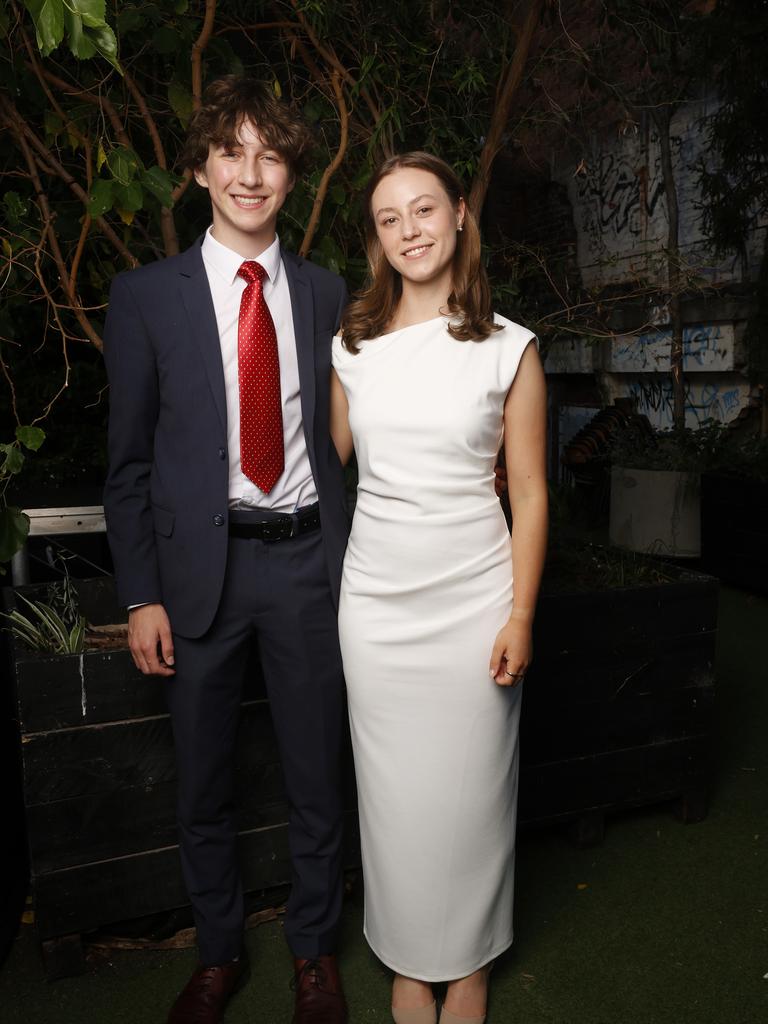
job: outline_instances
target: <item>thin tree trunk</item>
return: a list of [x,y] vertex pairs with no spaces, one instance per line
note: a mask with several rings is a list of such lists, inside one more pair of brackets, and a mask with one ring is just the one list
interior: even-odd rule
[[504,136],[510,116],[514,98],[521,81],[544,6],[544,0],[530,0],[527,13],[519,33],[512,59],[502,70],[497,87],[494,107],[485,142],[480,157],[478,170],[470,192],[468,205],[475,217],[479,219],[489,185],[493,163],[504,142]]
[[669,308],[672,335],[671,339],[670,366],[673,388],[673,422],[675,430],[682,431],[685,426],[685,390],[683,372],[683,323],[680,281],[681,283],[679,236],[679,205],[672,156],[670,134],[671,110],[668,106],[655,110],[653,115],[659,138],[662,175],[666,199],[668,220],[667,254],[667,280],[669,292]]

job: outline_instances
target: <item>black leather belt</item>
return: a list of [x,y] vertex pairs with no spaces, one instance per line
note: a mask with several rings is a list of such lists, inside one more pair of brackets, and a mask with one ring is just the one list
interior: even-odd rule
[[258,510],[238,517],[236,512],[229,515],[237,517],[234,522],[230,519],[228,530],[229,536],[245,539],[258,539],[269,542],[273,542],[293,538],[320,528],[319,504],[315,504],[293,513],[274,513],[265,518],[260,518]]

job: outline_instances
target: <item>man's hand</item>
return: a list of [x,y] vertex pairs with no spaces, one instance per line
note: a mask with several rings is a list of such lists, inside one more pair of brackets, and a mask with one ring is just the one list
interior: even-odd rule
[[170,624],[166,611],[161,603],[142,605],[129,611],[128,636],[129,647],[136,667],[144,674],[151,675],[170,676],[174,674],[174,652]]

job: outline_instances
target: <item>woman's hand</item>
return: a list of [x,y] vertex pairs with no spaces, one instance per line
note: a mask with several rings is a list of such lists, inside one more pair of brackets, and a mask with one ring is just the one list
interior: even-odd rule
[[491,678],[499,685],[513,687],[522,682],[526,671],[532,660],[532,625],[528,619],[516,619],[513,612],[512,616],[496,637],[491,657],[489,670]]

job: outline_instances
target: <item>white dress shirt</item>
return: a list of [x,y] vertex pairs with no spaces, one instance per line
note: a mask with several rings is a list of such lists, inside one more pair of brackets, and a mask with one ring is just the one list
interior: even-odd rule
[[278,344],[284,441],[284,470],[271,491],[266,495],[241,470],[238,364],[238,322],[241,298],[247,282],[236,273],[245,259],[216,240],[208,229],[202,244],[202,257],[212,296],[219,334],[225,383],[228,433],[229,471],[229,506],[268,508],[275,511],[290,512],[317,501],[317,493],[308,457],[303,429],[296,344],[289,288],[278,237],[257,259],[268,275],[263,284],[263,294],[274,323]]

